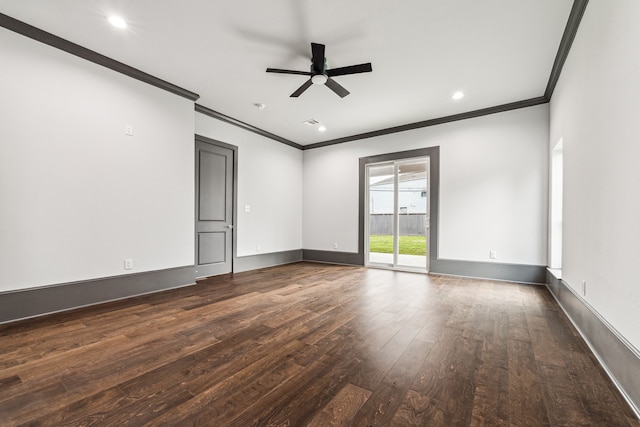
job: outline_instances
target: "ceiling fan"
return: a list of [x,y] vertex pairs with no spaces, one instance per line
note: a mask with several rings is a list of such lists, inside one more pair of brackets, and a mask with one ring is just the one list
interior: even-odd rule
[[333,77],[352,74],[363,73],[372,71],[371,63],[367,63],[337,68],[331,69],[327,69],[327,65],[325,55],[325,45],[315,43],[311,43],[312,57],[312,64],[309,72],[271,68],[267,68],[265,72],[288,74],[303,75],[310,76],[309,80],[304,83],[303,85],[290,95],[290,97],[298,97],[309,88],[312,84],[325,85],[339,96],[343,98],[351,93],[331,78]]

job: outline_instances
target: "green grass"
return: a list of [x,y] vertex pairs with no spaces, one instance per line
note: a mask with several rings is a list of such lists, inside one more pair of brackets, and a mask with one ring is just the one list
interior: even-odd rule
[[[413,255],[426,256],[426,236],[400,236],[399,244],[400,254],[407,255]],[[393,253],[393,236],[389,235],[370,235],[370,252],[381,253]]]

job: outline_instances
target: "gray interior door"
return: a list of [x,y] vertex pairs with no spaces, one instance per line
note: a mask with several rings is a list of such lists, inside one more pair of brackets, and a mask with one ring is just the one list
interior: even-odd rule
[[233,246],[233,232],[234,150],[223,146],[196,140],[196,267],[197,277],[204,277],[232,272]]

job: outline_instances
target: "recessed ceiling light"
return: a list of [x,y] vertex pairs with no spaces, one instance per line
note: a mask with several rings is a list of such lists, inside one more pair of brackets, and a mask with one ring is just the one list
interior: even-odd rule
[[457,91],[452,95],[452,99],[454,100],[458,100],[463,98],[465,96],[463,92],[459,91]]
[[326,131],[326,127],[322,125],[318,127],[318,131],[321,132],[322,132]]
[[110,15],[107,19],[110,24],[118,28],[123,29],[127,27],[127,25],[126,21],[122,18],[118,16],[114,15]]

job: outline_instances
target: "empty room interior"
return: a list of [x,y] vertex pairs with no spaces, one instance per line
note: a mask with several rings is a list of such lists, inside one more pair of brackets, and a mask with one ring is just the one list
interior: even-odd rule
[[0,0],[0,425],[411,426],[639,426],[640,402],[640,145],[637,128],[640,105],[640,3],[636,0],[410,0],[240,1]]

